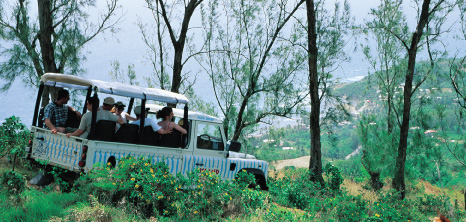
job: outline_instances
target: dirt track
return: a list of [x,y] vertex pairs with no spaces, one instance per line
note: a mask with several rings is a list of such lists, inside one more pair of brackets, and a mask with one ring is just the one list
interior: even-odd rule
[[294,166],[297,168],[309,168],[310,156],[305,156],[294,159],[280,160],[276,162],[271,163],[271,165],[275,166],[276,171],[277,170],[280,170],[284,168],[286,166]]

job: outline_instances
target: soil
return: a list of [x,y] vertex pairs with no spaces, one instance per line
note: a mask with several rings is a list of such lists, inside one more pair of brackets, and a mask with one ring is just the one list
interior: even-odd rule
[[309,168],[310,156],[304,156],[302,157],[301,157],[294,159],[281,160],[271,163],[272,167],[273,165],[277,171],[279,171],[283,169],[284,167],[289,166],[293,166],[297,168]]

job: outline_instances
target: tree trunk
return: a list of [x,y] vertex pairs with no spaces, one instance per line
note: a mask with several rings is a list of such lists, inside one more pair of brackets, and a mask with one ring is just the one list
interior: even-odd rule
[[171,91],[177,93],[179,93],[179,89],[181,85],[181,79],[182,81],[181,75],[182,67],[183,69],[182,62],[182,56],[184,48],[184,41],[182,44],[178,44],[174,47],[175,51],[174,61],[173,74],[172,84]]
[[408,67],[405,80],[404,93],[403,115],[402,124],[400,130],[400,140],[398,150],[398,155],[396,161],[395,170],[395,174],[392,183],[393,188],[400,192],[401,195],[400,198],[403,199],[405,198],[405,174],[404,176],[406,157],[407,153],[409,124],[410,120],[411,100],[412,95],[413,91],[413,79],[414,75],[417,52],[418,48],[418,44],[423,34],[424,28],[428,20],[429,14],[429,10],[430,0],[424,0],[423,2],[421,14],[415,31],[412,36],[410,48],[408,50]]
[[[383,183],[381,182],[380,181],[380,172],[372,171],[372,168],[366,164],[364,160],[365,160],[366,156],[364,150],[361,158],[361,162],[363,166],[366,170],[370,176],[371,182],[371,186],[374,190],[378,191],[379,190],[383,187]],[[369,164],[371,163],[369,162],[368,162]]]
[[383,187],[383,183],[381,182],[380,181],[380,172],[372,172],[368,171],[369,175],[370,173],[371,181],[371,186],[374,190],[378,191],[379,190]]
[[317,47],[316,18],[314,4],[314,0],[306,0],[307,15],[308,23],[308,52],[309,74],[309,78],[311,103],[310,126],[311,145],[309,169],[311,173],[310,181],[317,182],[324,186],[324,183],[322,175],[321,144],[320,137],[320,100],[318,91],[319,87],[317,67],[317,59],[318,51]]
[[[51,4],[50,0],[38,0],[38,10],[39,24],[40,30],[38,35],[39,43],[40,43],[42,63],[44,71],[43,73],[51,72],[56,73],[57,71],[54,54],[54,50],[52,42],[53,28],[53,22],[51,8]],[[56,92],[57,90],[52,87],[45,87],[44,92],[42,98],[42,107],[46,106],[49,102],[49,93],[53,102],[56,98]]]

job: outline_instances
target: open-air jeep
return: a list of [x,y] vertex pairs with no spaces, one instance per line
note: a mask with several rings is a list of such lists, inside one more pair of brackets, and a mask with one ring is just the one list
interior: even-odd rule
[[[71,75],[49,73],[42,76],[36,103],[31,131],[33,135],[28,152],[28,157],[36,161],[41,161],[53,166],[57,166],[73,172],[87,172],[95,165],[109,164],[115,166],[121,158],[126,156],[143,157],[151,159],[154,163],[162,161],[168,165],[172,174],[181,173],[186,176],[189,172],[196,169],[217,173],[222,180],[230,180],[235,178],[238,172],[244,170],[255,175],[256,180],[261,189],[267,189],[266,181],[268,169],[268,163],[257,159],[253,156],[242,153],[238,153],[241,147],[241,143],[234,141],[227,141],[222,126],[222,121],[218,118],[198,112],[188,111],[189,100],[183,95],[159,89],[141,87],[114,82],[108,82],[97,80],[90,80]],[[43,126],[42,116],[43,110],[40,106],[42,95],[45,86],[51,86],[69,89],[86,91],[86,101],[92,96],[100,97],[117,96],[129,98],[128,113],[132,111],[134,103],[139,103],[141,107],[141,117],[140,125],[130,124],[123,124],[115,133],[115,122],[93,119],[90,132],[88,138],[75,137],[60,133],[54,134]],[[175,129],[171,134],[160,135],[149,126],[144,127],[144,112],[149,112],[149,118],[164,106],[146,103],[152,101],[173,104],[181,104],[183,109],[173,109],[175,119],[188,133],[183,135]],[[98,106],[92,106],[92,112],[97,112]],[[85,104],[81,114],[86,112]]]

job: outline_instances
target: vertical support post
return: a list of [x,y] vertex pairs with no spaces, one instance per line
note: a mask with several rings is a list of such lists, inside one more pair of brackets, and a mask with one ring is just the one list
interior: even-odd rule
[[188,104],[185,104],[184,108],[183,119],[183,127],[187,132],[187,134],[182,135],[182,142],[181,144],[182,148],[185,148],[188,142],[187,137],[188,139],[189,132],[189,128],[188,111]]
[[146,99],[143,99],[141,103],[141,115],[139,131],[139,142],[142,143],[144,134],[144,128],[145,124],[146,112],[145,107]]
[[[92,105],[92,110],[91,127],[90,134],[88,135],[88,139],[94,139],[95,137],[96,131],[96,127],[97,111],[99,106],[98,102],[96,105],[95,101]],[[94,93],[93,97],[96,98],[98,98],[97,93],[97,89],[95,86],[94,91]]]
[[36,102],[35,106],[33,119],[32,126],[37,126],[37,125],[39,110],[40,105],[42,96],[44,89],[44,84],[42,81],[39,86],[38,94],[37,95]]
[[92,91],[92,86],[88,86],[90,87],[88,88],[85,100],[83,109],[82,114],[83,116],[87,111],[87,102],[91,95]]
[[134,102],[134,98],[131,98],[129,103],[128,106],[127,113],[130,114],[131,114],[131,113],[133,106]]

